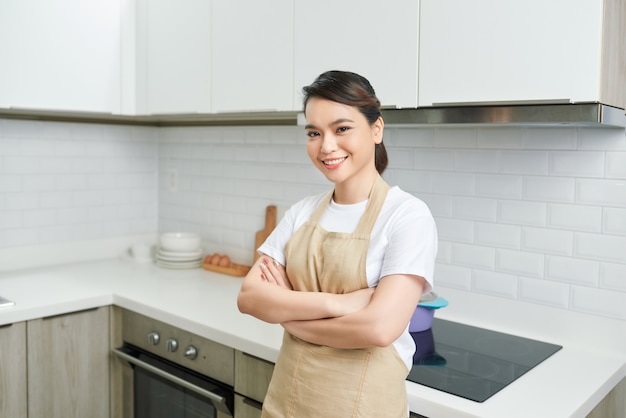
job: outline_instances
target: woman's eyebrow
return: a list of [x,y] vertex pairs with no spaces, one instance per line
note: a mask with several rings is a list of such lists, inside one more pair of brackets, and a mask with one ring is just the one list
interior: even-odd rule
[[[336,126],[336,125],[348,122],[350,123],[354,123],[354,121],[350,119],[346,118],[340,118],[330,123],[329,126]],[[310,124],[306,124],[304,128],[307,129],[317,129],[314,125]]]

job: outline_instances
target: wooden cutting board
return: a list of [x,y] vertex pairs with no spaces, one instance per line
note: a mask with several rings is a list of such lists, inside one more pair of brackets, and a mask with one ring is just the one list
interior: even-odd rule
[[266,239],[270,234],[276,226],[277,220],[277,207],[274,205],[270,205],[266,207],[265,218],[265,224],[263,229],[256,232],[253,253],[253,263],[257,260],[258,256],[257,249]]

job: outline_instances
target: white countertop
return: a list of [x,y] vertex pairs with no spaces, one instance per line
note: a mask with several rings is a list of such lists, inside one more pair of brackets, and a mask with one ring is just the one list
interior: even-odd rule
[[[270,325],[239,312],[235,303],[241,279],[199,269],[185,270],[164,270],[152,264],[138,264],[131,260],[119,258],[0,273],[0,295],[15,301],[14,307],[0,309],[0,325],[112,304],[135,311],[270,361],[275,361],[282,337],[282,328],[278,325]],[[546,309],[545,313],[533,305],[533,314],[540,318],[535,327],[529,326],[527,321],[513,320],[514,314],[505,313],[489,299],[473,296],[471,302],[465,293],[445,290],[445,296],[450,302],[449,307],[438,312],[439,317],[564,345],[561,350],[483,403],[474,402],[407,381],[410,410],[432,418],[441,417],[584,417],[626,374],[626,321],[604,320]]]

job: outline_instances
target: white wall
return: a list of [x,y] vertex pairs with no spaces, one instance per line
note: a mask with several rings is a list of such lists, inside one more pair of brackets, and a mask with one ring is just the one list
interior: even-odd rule
[[153,232],[157,229],[157,198],[156,181],[158,148],[154,128],[70,123],[40,122],[0,119],[0,248],[41,245],[102,239]]
[[[441,240],[435,281],[442,294],[448,288],[607,317],[626,320],[626,137],[624,130],[568,128],[386,128],[385,139],[391,159],[385,179],[427,201],[436,219]],[[200,231],[212,251],[227,251],[241,262],[251,262],[255,230],[262,229],[265,205],[274,204],[285,207],[304,196],[329,189],[329,184],[310,164],[304,150],[304,136],[302,127],[207,127],[157,128],[27,121],[0,119],[0,249],[178,230]],[[171,168],[177,173],[176,191],[171,191],[168,181]]]
[[[384,178],[426,201],[435,215],[440,237],[440,249],[435,281],[439,289],[451,288],[607,317],[626,320],[626,139],[624,130],[561,128],[387,128],[384,133],[390,157],[390,166]],[[159,131],[160,147],[159,225],[162,230],[197,230],[218,248],[244,248],[249,255],[253,253],[254,231],[262,228],[264,209],[266,204],[289,205],[305,195],[329,189],[328,183],[311,165],[305,153],[303,128],[299,127],[247,127],[243,128],[164,128]],[[177,192],[169,191],[166,180],[169,169],[176,169],[179,182]]]

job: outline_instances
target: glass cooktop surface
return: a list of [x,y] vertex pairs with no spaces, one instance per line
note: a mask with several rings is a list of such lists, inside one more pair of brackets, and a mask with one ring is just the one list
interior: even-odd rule
[[414,356],[414,363],[407,380],[478,402],[483,402],[562,348],[562,346],[435,318],[432,327],[425,331],[411,333],[416,344],[416,352]]

